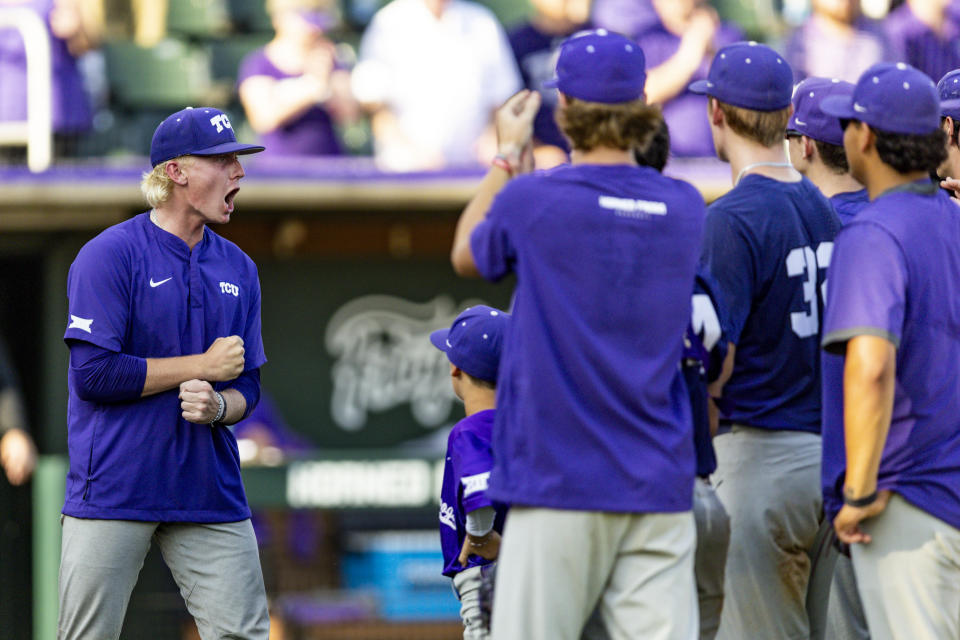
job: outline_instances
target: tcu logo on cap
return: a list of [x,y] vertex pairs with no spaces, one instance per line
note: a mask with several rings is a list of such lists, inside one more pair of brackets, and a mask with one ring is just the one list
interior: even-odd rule
[[222,132],[225,128],[232,129],[232,126],[226,114],[221,113],[211,118],[210,121],[213,126],[216,126],[218,133]]

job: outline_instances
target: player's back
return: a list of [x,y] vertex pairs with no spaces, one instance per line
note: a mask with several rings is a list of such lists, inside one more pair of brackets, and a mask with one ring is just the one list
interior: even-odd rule
[[707,269],[719,283],[728,308],[732,340],[736,345],[735,368],[724,390],[725,420],[754,427],[818,432],[820,424],[819,349],[824,287],[835,235],[841,226],[829,202],[807,178],[794,182],[782,182],[758,175],[747,175],[733,190],[709,206],[703,257]]
[[[486,223],[495,233],[482,232],[488,239],[505,233],[517,278],[517,296],[499,384],[496,448],[516,453],[511,460],[497,459],[495,496],[547,507],[625,511],[689,509],[689,494],[679,498],[675,488],[692,479],[693,458],[690,416],[678,368],[683,333],[690,316],[690,298],[704,215],[703,200],[690,185],[662,176],[654,170],[627,165],[574,165],[515,179],[499,194]],[[474,235],[474,253],[485,253]]]

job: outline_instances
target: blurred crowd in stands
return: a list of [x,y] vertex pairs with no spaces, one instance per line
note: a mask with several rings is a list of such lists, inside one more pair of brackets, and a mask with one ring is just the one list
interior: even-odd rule
[[[387,171],[416,171],[488,163],[496,149],[490,119],[496,107],[521,87],[537,89],[552,75],[558,44],[568,35],[587,27],[602,27],[635,37],[647,55],[647,100],[663,105],[676,156],[712,156],[704,97],[688,92],[688,83],[705,77],[709,62],[717,48],[742,39],[766,41],[786,55],[799,81],[810,74],[853,81],[871,64],[884,60],[907,61],[935,80],[960,65],[960,0],[366,0],[0,0],[0,17],[5,9],[29,9],[43,17],[51,37],[54,149],[58,162],[90,156],[145,155],[152,130],[164,115],[187,104],[225,107],[239,132],[259,136],[271,157],[370,155]],[[0,27],[0,123],[24,120],[27,112],[24,47],[17,31]],[[566,144],[552,119],[556,92],[546,90],[536,124],[538,166],[549,166],[565,160]],[[23,149],[0,147],[0,162],[23,162]]]

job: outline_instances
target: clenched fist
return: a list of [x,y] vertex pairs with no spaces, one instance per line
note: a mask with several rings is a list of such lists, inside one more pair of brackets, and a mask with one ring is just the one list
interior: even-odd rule
[[217,338],[204,354],[206,375],[206,379],[212,381],[227,381],[235,379],[243,372],[245,363],[244,358],[245,351],[243,347],[243,340],[238,336],[233,336]]
[[213,388],[209,382],[202,380],[195,379],[184,382],[180,386],[179,398],[181,402],[182,417],[187,421],[199,424],[208,424],[215,419],[219,411],[219,402]]

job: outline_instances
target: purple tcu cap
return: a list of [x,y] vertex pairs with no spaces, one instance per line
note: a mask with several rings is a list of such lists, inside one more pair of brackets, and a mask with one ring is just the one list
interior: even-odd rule
[[690,92],[711,96],[724,103],[734,106],[757,111],[775,111],[789,107],[793,88],[793,73],[785,59],[768,46],[754,42],[737,42],[721,48],[714,57],[706,80],[697,81],[689,85]]
[[940,126],[940,106],[937,90],[931,79],[919,70],[903,62],[893,63],[878,63],[867,69],[860,77],[851,96],[831,96],[821,103],[822,110],[829,115],[841,119],[861,121],[877,129],[892,133],[918,135],[931,133]]
[[642,50],[636,42],[622,35],[602,29],[577,32],[562,43],[556,67],[556,76],[542,84],[546,88],[556,88],[564,94],[585,101],[610,104],[632,101],[643,97],[646,77],[645,68],[645,58]]
[[469,308],[460,313],[449,329],[441,329],[431,333],[430,338],[433,345],[446,353],[450,362],[473,377],[492,382],[496,382],[505,331],[512,316],[504,312],[485,305],[478,305]]
[[238,143],[228,117],[224,112],[212,107],[188,107],[167,117],[156,129],[152,139],[150,157],[151,163],[154,167],[163,162],[184,155],[208,156],[228,153],[249,154],[264,151],[264,146]]
[[854,84],[836,79],[812,77],[803,80],[795,89],[792,101],[794,110],[786,129],[795,131],[815,140],[838,146],[843,146],[843,132],[836,117],[825,114],[821,108],[821,102],[826,98],[833,95],[852,96],[854,89]]
[[948,116],[954,119],[960,119],[960,68],[949,72],[941,78],[937,85],[941,109],[941,116]]

